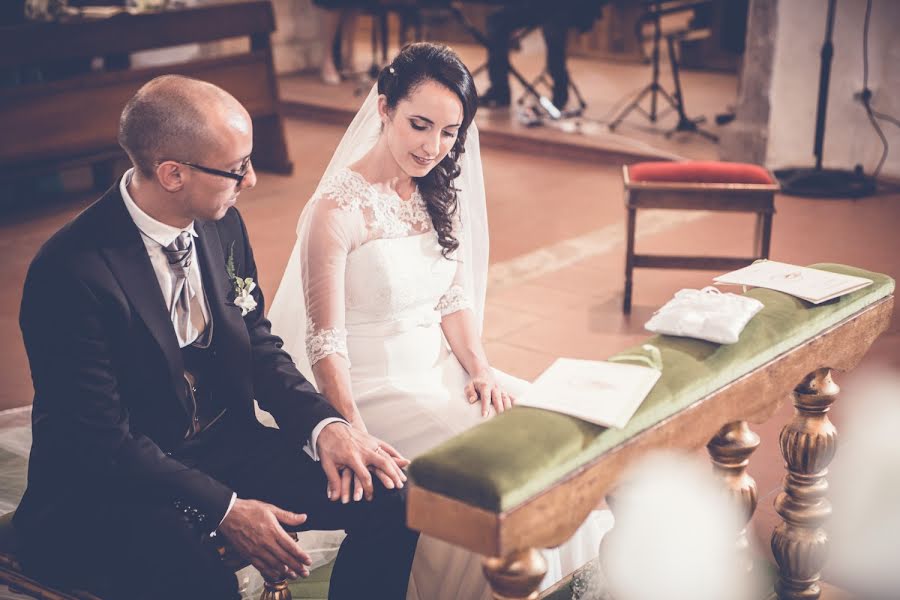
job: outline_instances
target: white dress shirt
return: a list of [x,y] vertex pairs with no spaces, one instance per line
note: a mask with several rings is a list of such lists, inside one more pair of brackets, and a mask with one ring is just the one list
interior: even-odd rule
[[[128,189],[133,173],[133,168],[125,172],[120,182],[120,192],[127,210],[141,234],[151,263],[165,300],[167,310],[171,311],[171,304],[175,287],[175,276],[170,267],[164,249],[176,239],[183,231],[190,233],[191,237],[197,238],[193,222],[183,229],[171,226],[156,220],[141,209],[130,195]],[[192,288],[201,300],[200,304],[205,324],[210,322],[208,305],[203,290],[199,261],[196,254],[187,275]],[[341,422],[349,425],[345,420],[338,418],[326,418],[319,422],[312,432],[308,443],[303,448],[310,457],[318,462],[317,443],[318,436],[324,427],[333,422]],[[234,493],[222,521],[227,516],[238,497]],[[178,338],[179,346],[184,348],[195,340],[183,340]]]
[[[131,180],[133,169],[128,169],[120,183],[120,189],[126,208],[140,232],[158,282],[164,297],[167,311],[171,312],[176,282],[176,276],[169,264],[165,248],[181,235],[183,231],[189,233],[193,239],[197,237],[193,221],[184,229],[171,226],[155,219],[142,210],[134,201],[127,188]],[[210,324],[209,311],[203,288],[200,266],[195,247],[194,255],[191,266],[187,271],[187,278],[199,301],[204,322]],[[183,348],[195,340],[183,340],[176,328],[179,346]]]

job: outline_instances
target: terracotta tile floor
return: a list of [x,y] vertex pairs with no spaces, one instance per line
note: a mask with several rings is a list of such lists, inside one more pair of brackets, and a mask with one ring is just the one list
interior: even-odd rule
[[[491,224],[492,268],[485,333],[488,354],[496,366],[524,378],[533,378],[559,355],[601,359],[646,337],[641,327],[650,314],[680,288],[707,285],[712,273],[640,270],[636,274],[633,314],[626,318],[621,313],[624,217],[619,166],[518,154],[508,150],[484,149],[484,158]],[[843,262],[900,277],[900,237],[894,232],[900,220],[900,194],[887,194],[857,201],[804,199],[778,196],[773,235],[773,258],[801,264],[828,261]],[[341,135],[340,126],[288,120],[286,126],[296,170],[290,178],[262,173],[257,188],[242,195],[239,204],[254,242],[262,288],[273,295],[293,244],[296,219]],[[0,348],[0,409],[29,403],[32,386],[16,320],[26,266],[43,240],[90,202],[91,197],[82,193],[60,203],[37,207],[24,205],[18,213],[0,216],[0,282],[0,334],[5,342]],[[752,223],[748,216],[649,212],[639,218],[639,247],[651,251],[744,254],[749,248]],[[750,466],[760,490],[760,508],[754,521],[754,534],[764,550],[775,518],[770,503],[783,475],[776,434],[791,412],[789,406],[758,431],[764,439]],[[900,369],[900,320],[895,319],[892,329],[876,343],[863,365],[887,364]]]

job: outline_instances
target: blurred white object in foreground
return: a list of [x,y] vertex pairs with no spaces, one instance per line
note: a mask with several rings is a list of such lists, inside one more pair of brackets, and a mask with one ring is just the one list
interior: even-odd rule
[[900,598],[900,372],[867,370],[858,372],[844,387],[842,395],[847,413],[840,432],[841,445],[828,478],[832,488],[833,516],[831,522],[825,525],[831,539],[829,563],[825,570],[826,579],[868,600]]
[[603,547],[601,559],[608,589],[615,600],[740,600],[751,597],[756,586],[754,576],[743,567],[745,558],[737,552],[737,537],[744,523],[737,505],[729,496],[722,481],[714,475],[708,462],[684,455],[656,453],[649,456],[625,475],[621,488],[614,495],[615,526]]

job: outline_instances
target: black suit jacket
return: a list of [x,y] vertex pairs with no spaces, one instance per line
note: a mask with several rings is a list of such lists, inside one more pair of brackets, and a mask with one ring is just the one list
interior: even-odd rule
[[[14,519],[26,535],[73,517],[77,506],[123,490],[142,496],[183,501],[201,510],[214,525],[224,516],[233,491],[211,476],[176,460],[190,421],[191,407],[184,388],[182,356],[163,296],[138,229],[128,213],[117,185],[52,237],[32,261],[25,284],[19,317],[34,383],[33,436],[27,490]],[[196,222],[196,247],[214,327],[213,357],[230,420],[256,427],[253,398],[276,418],[280,428],[305,444],[318,421],[339,415],[297,370],[264,316],[265,303],[259,286],[253,292],[258,307],[243,317],[233,302],[234,288],[225,271],[226,259],[233,248],[235,274],[257,280],[256,267],[244,223],[233,207],[219,222]]]

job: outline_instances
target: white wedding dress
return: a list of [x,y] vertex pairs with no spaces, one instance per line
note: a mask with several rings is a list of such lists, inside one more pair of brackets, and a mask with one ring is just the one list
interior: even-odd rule
[[[287,335],[287,350],[297,358],[304,352],[315,375],[319,360],[340,360],[349,371],[352,396],[370,433],[393,445],[410,460],[455,435],[483,421],[480,403],[468,404],[463,391],[469,377],[448,346],[441,328],[441,317],[471,307],[460,261],[443,257],[422,197],[416,192],[407,200],[370,184],[359,174],[345,167],[323,181],[311,203],[309,225],[287,269],[302,267],[307,319],[305,348],[290,347],[291,340],[305,337]],[[407,598],[411,600],[475,600],[492,598],[477,555],[423,535],[416,551]],[[597,555],[600,538],[612,524],[608,511],[595,511],[571,540],[559,548],[545,552],[550,569],[541,587],[548,587]],[[514,397],[523,394],[529,383],[496,371],[499,384]],[[272,329],[281,336],[277,319]]]

